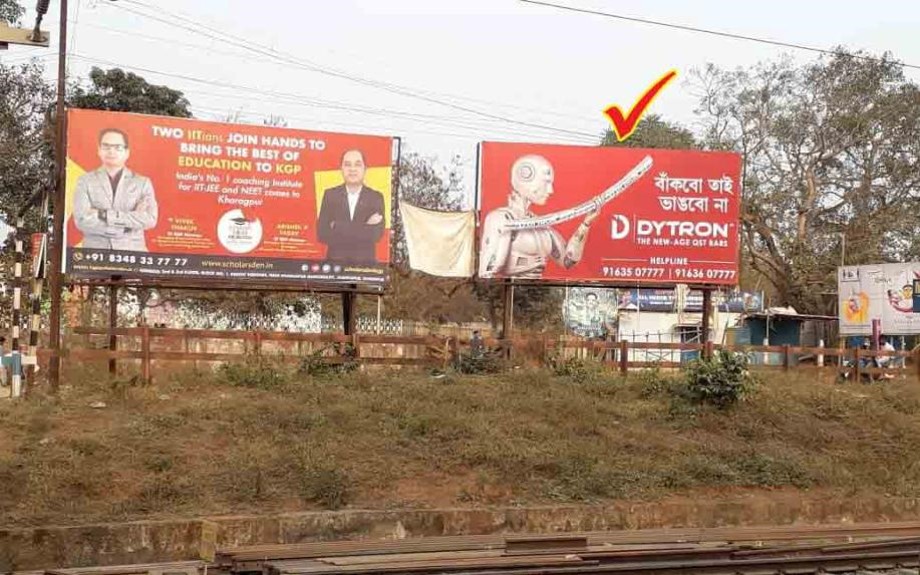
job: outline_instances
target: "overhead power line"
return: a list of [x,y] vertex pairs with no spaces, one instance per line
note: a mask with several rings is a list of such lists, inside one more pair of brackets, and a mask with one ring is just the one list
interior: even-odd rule
[[[181,46],[254,62],[270,63],[281,68],[294,69],[291,66],[275,59],[234,50],[221,50],[209,45],[181,41],[171,38],[130,30],[90,23],[84,20],[79,23],[79,27],[88,27],[108,33],[127,36],[133,39],[140,39],[160,43],[160,45]],[[542,108],[527,107],[522,105],[479,98],[463,95],[446,93],[419,89],[417,92],[483,104],[499,108],[513,109],[536,114],[541,114],[585,122],[587,118],[583,115],[568,113]],[[69,21],[76,25],[74,20]]]
[[[706,29],[697,27],[630,16],[547,2],[536,0],[518,0],[523,3],[553,8],[561,10],[610,18],[626,21],[715,36],[813,52],[829,55],[836,55],[836,51],[806,45],[763,38],[722,31]],[[890,61],[875,57],[855,54],[849,54],[852,58],[877,62],[892,62],[905,68],[920,69],[920,65],[915,65],[897,61]]]
[[[81,27],[85,26],[111,33],[137,38],[183,46],[235,58],[240,58],[257,62],[267,62],[283,68],[289,68],[289,66],[275,60],[243,53],[225,50],[218,50],[213,47],[200,44],[181,42],[164,37],[92,24],[84,22],[80,24]],[[367,108],[357,109],[349,106],[345,103],[322,100],[299,94],[285,94],[295,99],[299,102],[306,100],[331,108],[350,109],[356,111],[368,110]],[[455,116],[448,118],[442,115],[426,114],[405,111],[389,111],[396,115],[404,115],[433,118],[452,122],[461,121],[467,121],[465,118],[459,118]],[[492,123],[506,123],[502,120],[497,120],[484,118],[477,121]],[[510,104],[491,103],[493,106],[518,107]],[[548,113],[562,116],[566,114],[539,111],[539,113]],[[170,75],[158,70],[157,74]],[[475,121],[471,117],[468,121]],[[239,87],[233,84],[234,88]]]
[[[482,140],[481,133],[463,133],[446,131],[439,129],[435,130],[413,129],[412,133],[459,138],[477,141]],[[201,112],[209,115],[212,121],[226,122],[228,115],[234,110],[197,106],[192,105],[196,113]],[[376,133],[383,136],[392,135],[386,131],[368,131],[368,126],[361,124],[333,121],[325,119],[319,120],[327,125],[360,130],[365,133]],[[540,137],[529,134],[517,133],[499,136],[494,133],[489,136],[490,141],[520,142],[522,136],[529,137]],[[271,114],[249,111],[242,111],[242,117],[251,116],[268,120],[280,114]],[[316,122],[315,118],[286,114],[279,115],[286,120],[291,119],[303,122]],[[582,141],[580,145],[586,145]],[[462,128],[473,130],[473,128]]]
[[[329,101],[304,97],[297,94],[267,90],[248,86],[173,73],[142,67],[129,65],[73,53],[71,58],[110,67],[115,67],[168,77],[219,88],[253,93],[260,96],[259,101],[272,101],[295,107],[327,108],[331,109],[391,117],[413,122],[420,122],[430,125],[434,123],[476,132],[482,132],[510,134],[513,130],[507,126],[485,126],[471,122],[482,122],[482,120],[450,118],[435,115],[414,113],[378,108],[369,108],[345,105]],[[603,135],[599,132],[591,138],[579,138],[555,134],[553,138],[562,139],[569,143],[592,145]],[[512,132],[528,138],[548,138],[547,134],[516,130]],[[421,133],[436,133],[422,130],[412,130]],[[231,95],[211,94],[221,97],[228,97]],[[193,103],[195,109],[201,108]],[[458,135],[466,138],[470,135]],[[457,136],[457,134],[443,134]],[[248,112],[254,115],[259,113]]]
[[[136,0],[125,0],[110,5],[122,10],[192,32],[197,36],[203,36],[312,71],[318,73],[379,89],[410,98],[435,104],[456,110],[525,127],[551,131],[572,136],[595,138],[597,134],[573,130],[510,118],[438,98],[428,96],[415,89],[392,83],[377,81],[325,66],[281,52],[209,26],[202,22],[181,16]],[[156,11],[151,13],[129,7],[123,4],[130,4]],[[163,17],[158,14],[168,15],[172,20]]]

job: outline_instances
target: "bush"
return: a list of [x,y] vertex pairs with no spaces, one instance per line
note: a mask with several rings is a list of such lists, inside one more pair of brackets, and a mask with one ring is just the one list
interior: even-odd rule
[[236,387],[246,387],[267,390],[282,387],[290,380],[287,372],[283,371],[267,360],[259,359],[238,363],[227,363],[220,366],[217,372],[217,382]]
[[348,502],[350,494],[350,480],[347,473],[337,462],[335,457],[323,450],[316,450],[304,445],[297,445],[290,455],[291,463],[299,481],[299,489],[301,497],[306,501],[319,504],[325,508],[334,510],[345,506]]
[[492,374],[504,372],[507,366],[505,361],[499,351],[489,351],[484,353],[476,355],[461,354],[457,359],[456,369],[458,373],[471,375],[482,374]]
[[577,383],[586,383],[595,379],[599,375],[600,367],[595,361],[576,357],[563,357],[555,355],[550,357],[549,362],[554,375],[561,377],[568,377]]
[[341,361],[332,362],[329,357],[323,355],[326,348],[318,350],[303,358],[298,369],[298,373],[314,377],[338,375],[355,371],[360,365],[357,359],[357,351],[352,344],[341,344],[337,343],[332,346],[337,358],[341,358]]
[[711,405],[719,409],[728,408],[740,401],[750,390],[753,380],[747,368],[747,359],[742,355],[720,350],[713,357],[695,360],[689,364],[686,376],[688,398],[697,403]]
[[663,373],[658,365],[650,369],[645,369],[640,371],[634,375],[629,375],[639,384],[639,397],[646,400],[658,397],[663,397],[679,395],[684,384],[676,375],[672,374]]

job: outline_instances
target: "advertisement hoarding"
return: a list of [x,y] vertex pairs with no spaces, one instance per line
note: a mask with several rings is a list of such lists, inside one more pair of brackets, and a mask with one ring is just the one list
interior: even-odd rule
[[913,304],[917,281],[920,277],[920,262],[838,267],[839,322],[841,335],[872,335],[872,320],[880,320],[882,335],[920,335],[920,313],[915,312]]
[[[643,289],[621,289],[619,299],[619,309],[628,310],[668,312],[679,312],[677,295],[674,290],[642,288]],[[712,299],[714,308],[721,312],[732,313],[758,313],[764,310],[762,292],[732,291],[726,293],[719,291],[714,291]],[[682,312],[702,312],[703,306],[703,295],[701,291],[689,291]]]
[[738,267],[741,157],[737,154],[695,151],[523,144],[485,142],[481,146],[479,199],[480,234],[479,277],[573,282],[596,281],[624,284],[738,284]]
[[388,137],[343,134],[88,110],[69,111],[64,272],[77,277],[134,277],[233,281],[257,283],[333,283],[382,284],[386,281],[391,225],[391,171],[393,140]]

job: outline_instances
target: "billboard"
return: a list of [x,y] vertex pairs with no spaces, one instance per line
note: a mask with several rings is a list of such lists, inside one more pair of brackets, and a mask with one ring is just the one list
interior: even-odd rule
[[257,283],[335,283],[380,284],[386,281],[391,225],[391,171],[393,140],[387,137],[342,134],[88,110],[69,110],[68,119],[65,252],[64,272],[79,277],[132,277],[234,281]]
[[615,330],[617,311],[617,290],[593,287],[573,287],[566,290],[565,298],[563,304],[563,317],[566,328],[573,333],[582,337],[592,338],[603,336]]
[[881,330],[883,335],[911,335],[920,334],[920,313],[915,312],[913,304],[916,286],[920,277],[920,262],[838,267],[839,320],[841,335],[872,335],[872,320],[881,320]]
[[[628,310],[667,312],[678,312],[678,297],[674,290],[668,289],[635,288],[633,289],[621,289],[618,304],[619,309]],[[715,291],[712,298],[713,305],[719,312],[734,313],[758,313],[764,310],[762,292],[732,291],[726,293]],[[687,295],[683,308],[683,312],[702,312],[703,306],[703,295],[701,291],[690,291]]]
[[480,236],[479,277],[573,282],[598,281],[620,284],[738,284],[738,267],[741,157],[737,154],[696,151],[522,144],[488,142],[481,144],[479,198]]

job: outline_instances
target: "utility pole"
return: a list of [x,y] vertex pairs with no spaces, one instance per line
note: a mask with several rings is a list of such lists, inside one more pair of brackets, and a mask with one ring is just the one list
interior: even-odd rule
[[59,32],[57,101],[56,114],[56,186],[53,205],[53,229],[51,249],[51,262],[49,272],[49,286],[51,302],[50,319],[50,349],[49,380],[53,394],[57,392],[60,384],[61,346],[61,296],[63,280],[62,268],[63,260],[63,240],[66,173],[66,111],[65,107],[66,73],[67,20],[68,12],[68,0],[61,0]]

